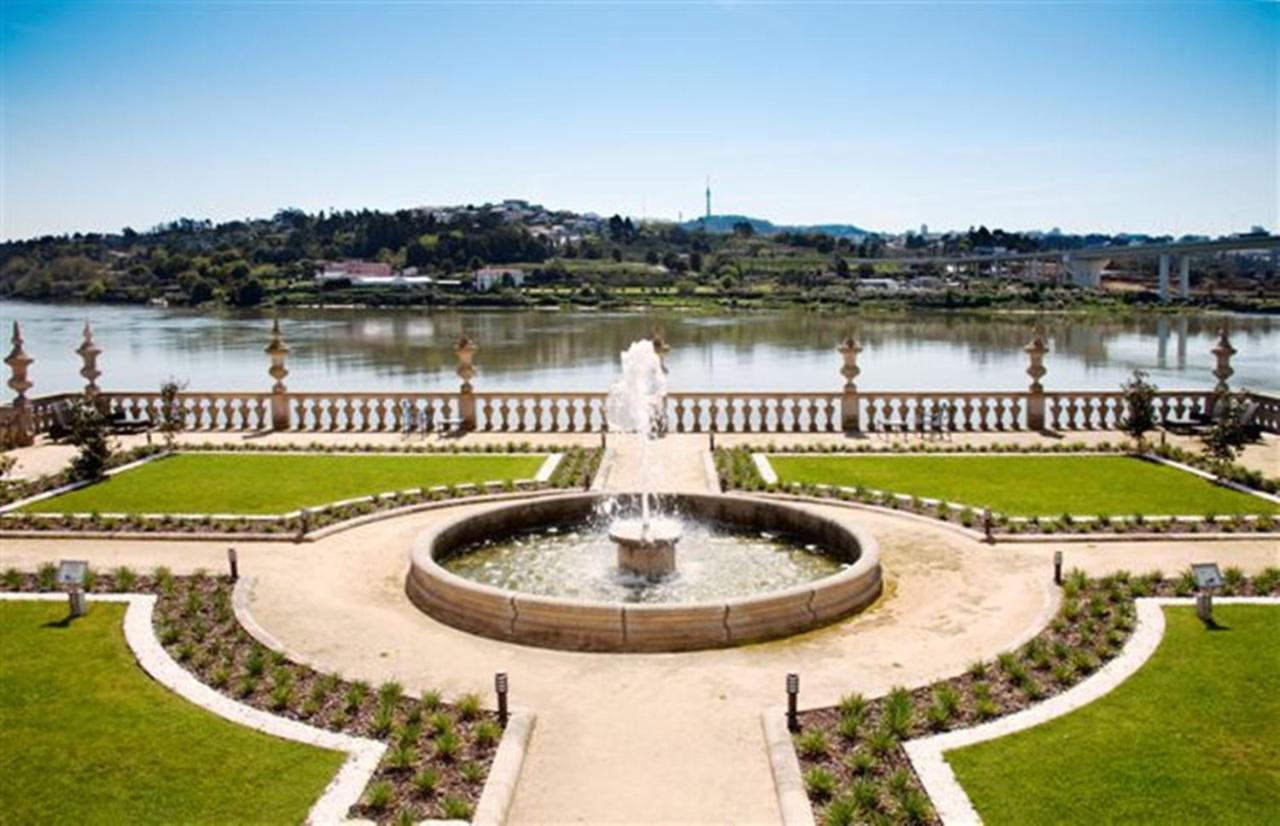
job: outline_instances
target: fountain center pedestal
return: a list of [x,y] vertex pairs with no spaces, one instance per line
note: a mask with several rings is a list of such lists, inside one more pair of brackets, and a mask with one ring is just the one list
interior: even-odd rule
[[618,566],[625,572],[654,579],[672,574],[675,570],[675,547],[681,536],[680,523],[667,519],[656,519],[648,521],[637,519],[625,519],[615,523],[609,530],[609,536],[616,543]]

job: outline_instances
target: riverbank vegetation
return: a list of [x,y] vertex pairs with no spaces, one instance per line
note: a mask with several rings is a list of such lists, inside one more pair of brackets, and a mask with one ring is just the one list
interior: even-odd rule
[[[183,219],[143,232],[89,233],[6,242],[0,246],[0,297],[48,301],[147,303],[209,307],[348,305],[474,307],[677,307],[691,309],[761,309],[794,306],[850,311],[941,310],[1123,313],[1153,308],[1156,259],[1131,261],[1114,279],[1117,289],[1089,290],[1059,285],[1060,267],[1051,263],[1036,274],[1009,264],[999,273],[988,266],[957,272],[916,258],[977,252],[1058,250],[1159,238],[1020,234],[980,228],[937,236],[884,236],[847,227],[797,229],[763,234],[749,221],[734,222],[731,232],[709,231],[698,223],[633,222],[616,216],[607,220],[561,211],[542,211],[531,217],[494,207],[456,207],[433,210],[308,213],[284,209],[271,218],[222,223]],[[1172,302],[1173,307],[1280,312],[1280,291],[1259,258],[1203,257],[1193,261],[1193,299]],[[360,286],[314,278],[321,262],[348,259],[373,261],[429,279],[431,283]],[[521,269],[525,283],[477,291],[470,273],[486,265]]]

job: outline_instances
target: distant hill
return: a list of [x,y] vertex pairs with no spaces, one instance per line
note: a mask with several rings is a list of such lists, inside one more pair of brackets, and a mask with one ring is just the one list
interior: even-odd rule
[[848,224],[792,225],[776,225],[766,219],[731,214],[729,215],[713,215],[708,218],[700,218],[684,222],[682,226],[688,229],[704,228],[710,233],[727,234],[733,232],[734,225],[744,221],[750,223],[756,234],[771,235],[783,232],[821,233],[837,237],[846,237],[859,238],[870,234],[870,231]]

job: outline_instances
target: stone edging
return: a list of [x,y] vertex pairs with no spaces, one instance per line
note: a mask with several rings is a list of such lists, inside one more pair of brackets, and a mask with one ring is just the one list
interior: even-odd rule
[[[1165,626],[1163,607],[1195,605],[1195,598],[1140,598],[1136,600],[1138,622],[1131,639],[1119,655],[1078,685],[1041,703],[989,723],[909,741],[902,745],[943,824],[978,824],[982,821],[945,759],[945,752],[1001,737],[1033,727],[1076,710],[1104,696],[1138,671],[1155,652],[1164,634]],[[1219,604],[1258,604],[1280,606],[1280,597],[1221,597],[1214,600]]]
[[1183,471],[1200,477],[1242,493],[1254,496],[1275,504],[1280,504],[1280,497],[1263,491],[1256,490],[1229,479],[1224,478],[1190,465],[1172,460],[1153,453],[1145,453],[1141,456],[1149,461]]
[[716,495],[722,494],[723,492],[719,479],[719,475],[715,465],[714,455],[710,450],[702,451],[703,468],[704,476],[706,480],[706,493]]
[[544,483],[549,482],[555,470],[558,466],[563,458],[564,454],[560,452],[553,452],[548,455],[534,477],[534,481],[538,483]]
[[[528,746],[536,721],[536,715],[528,710],[513,709],[495,755],[471,821],[472,826],[499,826],[504,822],[511,805]],[[289,647],[261,626],[253,616],[249,608],[249,602],[256,582],[256,578],[241,578],[235,584],[232,594],[232,608],[237,621],[250,636],[269,649],[282,654],[290,660],[321,672],[325,671],[315,660]],[[460,821],[426,820],[420,824],[456,823]]]
[[766,710],[761,718],[765,741],[779,809],[783,826],[814,826],[815,822],[792,739],[785,720],[785,710],[781,707],[773,707]]
[[[307,823],[326,824],[343,822],[350,807],[357,803],[386,750],[385,743],[320,729],[294,720],[274,715],[232,700],[201,682],[170,657],[155,635],[152,620],[156,596],[146,594],[120,594],[108,595],[88,594],[87,599],[94,602],[114,602],[127,604],[124,625],[125,638],[138,663],[148,675],[184,699],[231,722],[277,737],[348,754],[347,759],[308,812]],[[62,593],[0,593],[0,600],[58,601],[67,599]]]

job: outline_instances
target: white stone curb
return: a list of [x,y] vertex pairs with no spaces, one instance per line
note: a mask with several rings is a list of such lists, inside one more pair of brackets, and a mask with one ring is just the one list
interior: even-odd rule
[[[155,635],[152,620],[156,596],[147,594],[89,594],[89,601],[126,603],[128,607],[124,621],[125,638],[140,666],[154,679],[185,699],[232,722],[274,736],[329,750],[346,752],[347,759],[308,813],[307,824],[329,824],[345,822],[347,811],[358,801],[379,763],[386,748],[381,742],[328,731],[259,710],[226,697],[200,681],[170,657]],[[0,600],[31,600],[58,601],[68,599],[63,593],[0,593]]]
[[549,482],[555,470],[563,458],[564,453],[550,453],[546,458],[534,477],[534,481],[538,483],[544,483]]
[[779,809],[783,826],[814,826],[814,819],[790,732],[786,724],[786,711],[781,707],[771,707],[762,714],[762,725]]
[[763,453],[753,453],[752,457],[757,470],[765,484],[777,484],[779,480],[777,475],[770,462],[767,455]]
[[711,494],[716,495],[723,493],[716,467],[713,453],[709,450],[702,453],[704,475],[706,480],[706,491]]
[[[1164,606],[1196,604],[1194,598],[1137,598],[1137,625],[1130,640],[1120,654],[1088,678],[1067,691],[1031,707],[989,723],[906,742],[904,748],[939,817],[944,824],[979,824],[981,819],[945,759],[946,752],[1024,730],[1069,713],[1102,697],[1138,671],[1157,649],[1165,631]],[[1280,606],[1280,597],[1221,597],[1214,600],[1218,604],[1260,604]]]
[[1152,462],[1174,468],[1200,477],[1242,493],[1248,494],[1280,505],[1280,497],[1261,491],[1256,490],[1189,465],[1171,460],[1152,453],[1146,453],[1141,456]]

